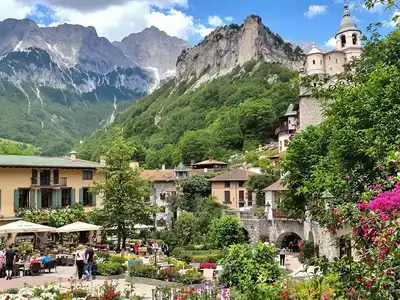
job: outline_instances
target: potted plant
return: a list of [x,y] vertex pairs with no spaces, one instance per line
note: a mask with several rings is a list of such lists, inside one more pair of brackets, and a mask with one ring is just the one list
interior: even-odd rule
[[23,242],[19,244],[18,248],[18,252],[25,260],[27,255],[31,255],[32,254],[34,249],[32,244],[27,242]]

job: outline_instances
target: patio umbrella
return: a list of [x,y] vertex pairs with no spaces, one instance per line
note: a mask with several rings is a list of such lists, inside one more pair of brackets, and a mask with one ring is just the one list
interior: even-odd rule
[[14,222],[1,226],[0,227],[0,234],[5,233],[13,233],[32,232],[55,232],[56,228],[51,227],[39,224],[27,222],[22,220]]
[[150,229],[155,227],[151,225],[149,225],[138,224],[134,226],[134,229]]
[[69,224],[61,227],[56,230],[59,233],[80,232],[83,231],[96,231],[100,229],[102,227],[100,226],[99,226],[82,222],[74,222],[76,223]]

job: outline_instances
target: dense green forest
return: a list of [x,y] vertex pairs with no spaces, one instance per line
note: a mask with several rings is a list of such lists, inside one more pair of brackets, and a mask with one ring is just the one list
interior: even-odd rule
[[117,130],[122,130],[124,136],[134,142],[137,147],[136,159],[143,163],[149,168],[158,168],[163,164],[172,167],[181,161],[187,163],[191,160],[201,160],[208,156],[212,156],[217,159],[226,159],[233,153],[250,149],[276,138],[274,132],[276,119],[286,110],[289,103],[293,102],[298,94],[298,87],[293,81],[296,73],[276,64],[252,61],[241,67],[237,67],[228,74],[203,84],[197,88],[190,88],[196,82],[195,78],[190,82],[184,82],[170,81],[152,94],[139,101],[118,115],[114,123],[103,129],[97,131],[79,147],[79,153],[81,157],[94,160],[98,158],[104,147],[110,140]]

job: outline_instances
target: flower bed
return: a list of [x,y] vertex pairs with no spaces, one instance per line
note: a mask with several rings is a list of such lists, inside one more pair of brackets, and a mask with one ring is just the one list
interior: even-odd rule
[[119,255],[115,255],[101,254],[97,259],[96,261],[97,273],[103,276],[112,276],[119,275],[124,274],[127,268],[125,260],[125,258]]
[[202,273],[194,269],[179,269],[174,267],[164,268],[160,268],[150,265],[129,265],[129,277],[140,277],[179,283],[188,284],[196,284],[200,283],[204,280]]
[[208,262],[204,262],[206,263],[200,263],[200,269],[216,269],[217,267],[218,266],[214,263]]
[[95,300],[117,300],[124,299],[128,296],[135,296],[130,293],[123,295],[117,289],[117,283],[105,281],[102,285],[94,289],[87,286],[80,285],[76,285],[72,280],[69,287],[60,286],[55,283],[49,283],[42,287],[35,287],[26,285],[22,288],[18,289],[9,289],[0,293],[0,300],[74,300],[84,300],[88,299]]

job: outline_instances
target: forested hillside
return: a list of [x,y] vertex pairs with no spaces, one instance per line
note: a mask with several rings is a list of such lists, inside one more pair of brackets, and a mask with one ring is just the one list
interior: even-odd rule
[[81,156],[87,159],[98,159],[103,147],[112,136],[116,130],[123,130],[123,135],[134,141],[138,148],[136,159],[146,163],[147,168],[158,168],[163,164],[172,167],[182,160],[186,163],[193,159],[200,160],[208,156],[212,156],[217,159],[226,159],[233,153],[251,148],[275,138],[274,129],[277,118],[298,95],[298,86],[291,81],[297,74],[277,64],[251,61],[242,67],[237,67],[227,75],[218,78],[195,89],[190,89],[195,80],[181,83],[177,86],[175,81],[171,81],[150,95],[144,98],[118,115],[114,123],[94,134],[80,146],[79,152]]

